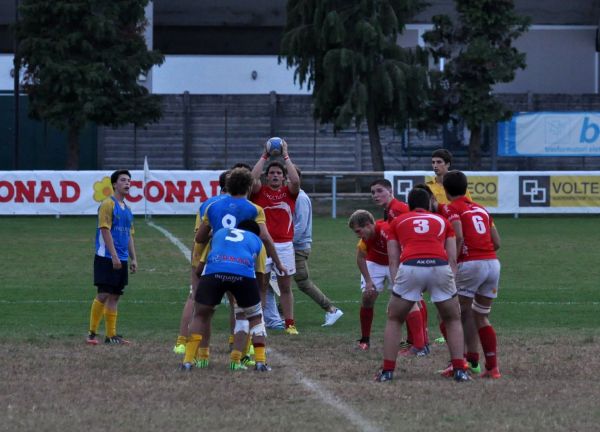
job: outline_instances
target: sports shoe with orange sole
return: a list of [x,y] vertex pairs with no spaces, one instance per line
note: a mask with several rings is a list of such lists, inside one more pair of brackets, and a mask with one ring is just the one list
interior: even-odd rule
[[498,367],[495,367],[490,370],[485,369],[485,371],[481,373],[480,377],[483,378],[497,379],[501,378],[501,374],[499,371]]

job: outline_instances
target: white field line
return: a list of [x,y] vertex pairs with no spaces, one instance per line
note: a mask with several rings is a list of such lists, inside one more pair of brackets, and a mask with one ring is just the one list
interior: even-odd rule
[[[374,425],[359,414],[350,406],[341,400],[334,394],[325,389],[316,382],[306,377],[300,372],[300,371],[296,370],[292,372],[296,377],[300,384],[318,396],[320,400],[338,411],[351,422],[351,424],[361,431],[372,432],[377,432],[382,430]],[[271,355],[279,358],[279,360],[286,364],[293,364],[293,361],[284,355],[272,349],[270,351]]]
[[176,237],[167,230],[161,226],[157,225],[151,221],[147,221],[148,225],[156,229],[160,232],[172,242],[182,253],[188,260],[191,258],[191,250],[182,242]]
[[[351,421],[352,424],[359,426],[359,430],[370,432],[378,432],[379,430],[368,421],[361,416],[349,406],[313,381],[307,378],[300,371],[295,371],[295,375],[301,384],[316,395],[320,400],[338,410],[344,416]],[[191,252],[184,244],[167,230],[149,221],[148,224],[159,231],[169,239],[183,254],[188,260]],[[278,353],[271,349],[271,354],[275,354],[275,356],[280,358],[284,363],[293,364],[286,357]]]

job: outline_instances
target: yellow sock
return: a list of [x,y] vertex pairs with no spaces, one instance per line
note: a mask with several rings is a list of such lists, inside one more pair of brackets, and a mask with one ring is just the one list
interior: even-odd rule
[[104,313],[106,333],[106,337],[112,337],[116,335],[117,311],[113,311],[105,308]]
[[241,361],[242,353],[243,352],[233,349],[230,354],[230,358],[231,362],[239,363]]
[[188,337],[181,335],[180,335],[177,337],[176,346],[182,345],[185,345],[187,342]]
[[210,353],[210,349],[207,347],[199,347],[198,350],[197,358],[200,360],[205,360],[209,359]]
[[256,346],[256,344],[254,348],[255,352],[255,361],[258,362],[266,363],[266,350],[265,346]]
[[231,334],[230,333],[228,341],[229,345],[232,345],[234,342],[234,336],[235,335]]
[[184,359],[183,363],[191,363],[194,361],[198,347],[202,339],[202,335],[193,333],[189,337],[186,346],[186,350]]
[[104,304],[94,298],[91,308],[90,317],[90,324],[89,331],[97,334],[98,327],[103,316],[104,312]]

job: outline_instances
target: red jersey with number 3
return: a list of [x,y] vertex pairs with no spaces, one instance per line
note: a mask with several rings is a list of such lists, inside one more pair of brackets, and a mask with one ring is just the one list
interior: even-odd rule
[[287,186],[274,190],[268,186],[263,185],[257,193],[251,195],[251,201],[263,208],[266,218],[266,225],[270,235],[275,243],[291,242],[293,240],[294,230],[293,217],[295,210],[295,202],[298,194],[292,195]]
[[448,258],[445,246],[446,238],[455,237],[454,231],[448,220],[442,216],[420,209],[399,216],[391,222],[389,232],[389,240],[396,240],[399,244],[402,250],[400,258],[401,263],[411,259],[436,258],[447,260]]
[[409,208],[407,204],[395,198],[393,198],[390,202],[386,208],[385,213],[385,219],[388,223],[392,221],[397,217],[402,214],[409,213]]
[[450,222],[460,221],[461,223],[464,241],[462,250],[459,253],[458,261],[460,262],[473,260],[496,259],[497,257],[492,240],[491,233],[491,228],[493,225],[493,220],[491,216],[484,207],[462,196],[456,199],[444,207],[439,209],[443,215],[447,217]]

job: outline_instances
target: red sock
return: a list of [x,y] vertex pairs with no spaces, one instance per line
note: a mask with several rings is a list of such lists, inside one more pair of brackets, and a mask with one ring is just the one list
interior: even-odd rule
[[479,353],[475,352],[467,352],[465,355],[466,360],[475,366],[479,363]]
[[496,333],[491,325],[480,328],[478,332],[483,350],[486,362],[485,366],[488,371],[496,367],[497,367],[497,342]]
[[407,334],[407,338],[406,340],[409,344],[413,344],[413,335],[411,326],[408,321],[408,318],[406,321]]
[[423,328],[422,315],[420,311],[414,311],[409,313],[406,319],[407,325],[411,330],[412,338],[412,343],[415,348],[419,350],[423,349],[425,344],[424,339]]
[[453,368],[453,370],[466,370],[466,366],[464,358],[461,358],[457,359],[452,359],[451,361]]
[[446,340],[447,338],[447,334],[445,324],[442,320],[439,324],[439,328],[442,335]]
[[428,327],[428,314],[425,300],[421,300],[420,303],[422,318],[423,325],[424,341],[427,346],[429,344]]
[[366,308],[361,306],[360,311],[360,321],[362,337],[370,337],[372,322],[373,322],[374,310],[373,308]]
[[293,319],[285,319],[285,327],[287,328],[291,326],[294,326],[295,324],[295,320]]
[[394,371],[396,366],[396,361],[394,360],[390,360],[384,359],[383,362],[382,370],[387,371]]

